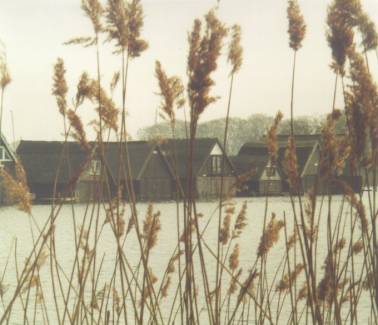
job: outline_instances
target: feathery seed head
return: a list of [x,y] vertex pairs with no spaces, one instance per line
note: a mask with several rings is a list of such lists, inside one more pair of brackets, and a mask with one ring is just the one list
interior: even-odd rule
[[158,80],[159,84],[160,91],[159,95],[161,96],[162,100],[160,105],[160,109],[163,114],[162,115],[164,119],[168,119],[173,126],[175,122],[175,109],[180,108],[185,104],[184,91],[184,87],[180,79],[176,76],[168,77],[162,67],[160,62],[156,60],[155,67],[155,75]]
[[92,23],[95,33],[97,34],[102,31],[102,29],[101,18],[104,12],[104,10],[101,4],[98,0],[81,0],[81,8],[90,19]]
[[66,72],[63,59],[59,58],[58,58],[56,63],[54,67],[53,86],[52,94],[56,97],[56,100],[60,113],[61,115],[65,116],[67,108],[67,104],[66,97],[68,90],[67,84],[65,78],[65,74]]
[[3,90],[8,86],[12,79],[11,78],[8,67],[7,63],[3,60],[0,59],[0,86],[2,90]]
[[238,267],[239,265],[239,261],[240,249],[239,244],[236,244],[231,254],[230,253],[229,262],[229,267],[231,271],[235,271]]
[[283,221],[277,221],[275,214],[273,213],[270,221],[268,225],[265,229],[261,237],[260,242],[257,253],[258,256],[261,257],[265,256],[276,242],[278,241],[279,237],[279,232],[284,226],[285,225]]
[[278,153],[277,133],[278,127],[281,121],[282,121],[283,115],[279,110],[274,120],[273,124],[270,128],[268,132],[267,141],[268,150],[270,158],[270,163],[271,161],[272,166],[275,166],[277,161]]
[[210,76],[217,69],[217,61],[220,55],[224,37],[226,36],[227,30],[222,22],[220,22],[212,10],[205,17],[206,27],[203,36],[201,32],[202,25],[200,20],[195,19],[193,29],[189,37],[189,50],[187,72],[189,80],[187,91],[194,124],[196,124],[200,116],[209,104],[215,102],[217,98],[210,95],[210,91],[215,82]]
[[302,46],[302,42],[305,36],[306,30],[306,25],[297,0],[289,0],[288,2],[287,15],[289,23],[288,31],[290,40],[289,43],[290,47],[295,51],[299,50]]
[[358,21],[358,25],[360,32],[362,36],[361,44],[364,51],[365,52],[377,49],[378,45],[378,34],[374,22],[372,21],[367,13],[361,13],[361,14]]
[[230,62],[232,67],[231,74],[233,74],[237,73],[240,69],[242,64],[243,58],[243,49],[241,46],[241,27],[238,25],[233,25],[231,31],[231,41],[229,45],[228,61]]

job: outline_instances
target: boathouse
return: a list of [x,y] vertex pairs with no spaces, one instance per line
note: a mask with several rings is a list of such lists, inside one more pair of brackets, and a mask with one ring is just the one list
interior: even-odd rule
[[215,138],[196,138],[193,144],[193,151],[192,160],[190,157],[190,141],[186,139],[169,139],[160,144],[163,152],[173,170],[174,178],[172,187],[180,197],[189,193],[190,180],[189,173],[189,165],[191,162],[192,174],[192,180],[194,195],[200,199],[213,199],[219,197],[221,190],[221,183],[223,177],[223,195],[233,195],[235,192],[235,186],[236,180],[234,168],[231,162],[219,141]]
[[104,162],[111,178],[112,182],[111,186],[114,195],[120,185],[123,189],[125,199],[129,199],[130,182],[126,182],[130,178],[136,201],[164,201],[172,199],[172,191],[173,177],[170,165],[162,153],[160,148],[157,144],[144,141],[130,141],[126,143],[113,142],[106,143],[104,147]]
[[48,141],[28,141],[22,140],[19,144],[16,152],[26,172],[29,188],[33,196],[36,201],[48,201],[54,198],[69,199],[76,199],[76,184],[88,160],[88,156],[78,143],[74,142]]

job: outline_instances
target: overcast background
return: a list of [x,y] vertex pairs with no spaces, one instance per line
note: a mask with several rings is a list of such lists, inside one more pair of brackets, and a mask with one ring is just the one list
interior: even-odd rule
[[[14,111],[15,139],[61,139],[62,121],[51,92],[53,64],[58,56],[65,60],[68,80],[72,97],[80,74],[84,70],[95,76],[95,55],[93,48],[85,49],[75,46],[63,46],[63,42],[75,36],[86,36],[91,34],[91,25],[80,9],[80,0],[0,0],[0,38],[6,46],[8,62],[13,81],[8,87],[5,99],[3,129],[6,136],[13,142],[10,111]],[[246,116],[256,113],[274,114],[279,108],[287,117],[289,112],[292,53],[288,46],[286,0],[222,0],[219,9],[219,17],[228,24],[239,23],[243,32],[244,61],[241,71],[236,78],[232,104],[232,116]],[[130,64],[127,106],[129,110],[129,123],[131,135],[135,135],[138,128],[154,123],[156,109],[159,103],[157,83],[154,76],[154,62],[159,59],[169,74],[179,75],[186,81],[187,34],[191,29],[194,19],[202,16],[216,4],[216,0],[144,0],[145,24],[142,35],[149,43],[149,49]],[[331,108],[334,77],[329,68],[330,52],[325,39],[325,18],[329,0],[300,0],[300,4],[307,24],[307,32],[303,48],[299,51],[295,109],[297,115],[317,115],[329,112]],[[224,116],[229,81],[225,54],[215,76],[217,84],[212,93],[221,96],[220,100],[207,109],[202,119],[207,120]],[[106,44],[101,54],[102,77],[108,83],[120,64],[119,57],[111,55],[112,46]],[[364,0],[363,5],[374,21],[378,24],[378,0]],[[92,108],[86,105],[80,113],[87,124],[93,116]],[[378,75],[378,60],[372,53],[371,64],[374,75]]]

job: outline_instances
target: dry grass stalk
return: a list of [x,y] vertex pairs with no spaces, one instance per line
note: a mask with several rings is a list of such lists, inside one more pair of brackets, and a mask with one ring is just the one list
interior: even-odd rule
[[299,6],[297,0],[289,0],[288,2],[287,15],[289,23],[288,32],[290,41],[289,42],[290,47],[295,51],[296,51],[302,47],[302,42],[305,36],[306,30],[306,25],[302,14]]
[[283,114],[279,111],[276,115],[273,124],[268,131],[267,139],[267,143],[270,160],[271,164],[275,166],[277,161],[278,155],[278,147],[277,136],[277,132],[279,125],[282,120],[283,116]]
[[278,221],[275,214],[273,213],[270,221],[268,225],[264,231],[262,236],[260,240],[260,243],[258,248],[257,255],[260,257],[264,257],[278,240],[279,238],[279,234],[280,230],[284,227],[284,223],[282,220]]
[[16,160],[15,169],[15,178],[3,167],[0,168],[0,176],[3,180],[3,186],[5,190],[5,201],[9,204],[17,204],[18,208],[26,213],[31,214],[32,199],[27,182],[26,174],[20,162]]
[[319,173],[325,180],[329,180],[340,174],[344,169],[346,161],[350,155],[351,149],[349,142],[349,138],[345,136],[338,136],[335,131],[335,121],[337,121],[341,115],[340,111],[335,110],[330,114],[328,115],[326,124],[322,131],[322,134],[320,146],[320,154]]
[[298,275],[301,273],[304,268],[304,265],[302,264],[297,264],[292,272],[289,273],[284,275],[284,276],[279,282],[276,288],[277,291],[286,291],[289,289],[290,289],[297,279]]
[[80,146],[88,152],[91,150],[91,147],[87,140],[86,133],[84,129],[83,124],[79,116],[71,109],[70,108],[67,112],[67,117],[69,122],[72,129],[70,134],[72,138],[80,144]]
[[162,288],[161,293],[163,298],[166,298],[168,295],[168,290],[171,284],[171,278],[172,277],[168,276],[165,283]]
[[228,291],[228,295],[231,295],[235,293],[236,292],[239,280],[240,277],[242,273],[242,269],[240,268],[236,274],[236,275],[231,278],[230,286],[229,287]]
[[236,244],[232,252],[229,257],[229,267],[232,272],[236,271],[237,267],[238,269],[239,263],[240,248],[239,244]]
[[288,141],[288,145],[285,152],[285,158],[283,164],[284,170],[288,178],[288,182],[290,186],[291,189],[296,190],[298,189],[299,182],[299,178],[297,160],[297,156],[295,140],[293,136],[289,136]]
[[236,219],[232,233],[232,239],[239,238],[244,228],[246,227],[247,223],[247,219],[246,215],[247,211],[247,204],[246,200],[243,204],[241,209]]
[[142,237],[145,239],[146,243],[146,250],[150,250],[151,249],[156,245],[157,241],[157,235],[161,228],[160,217],[160,212],[153,213],[153,206],[150,204],[148,208],[147,214],[143,224],[143,233]]

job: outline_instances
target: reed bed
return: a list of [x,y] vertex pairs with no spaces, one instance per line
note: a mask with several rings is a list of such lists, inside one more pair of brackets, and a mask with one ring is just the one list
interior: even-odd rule
[[[230,85],[223,145],[227,148],[228,122],[232,106],[232,92],[237,83],[237,74],[242,67],[241,29],[239,25],[227,26],[218,19],[216,9],[210,11],[201,19],[196,19],[188,36],[188,47],[186,87],[179,77],[167,75],[160,61],[156,62],[155,73],[161,98],[160,115],[170,122],[173,139],[177,109],[188,110],[188,183],[182,184],[177,172],[177,161],[173,164],[176,192],[175,204],[144,204],[136,202],[128,147],[127,90],[129,65],[141,56],[149,44],[142,38],[143,6],[140,0],[108,0],[105,5],[98,0],[81,0],[81,8],[93,26],[93,36],[73,38],[66,43],[94,48],[97,75],[93,77],[83,72],[76,87],[77,93],[72,102],[67,99],[68,85],[65,79],[66,68],[62,59],[58,59],[54,67],[52,91],[62,118],[65,145],[56,177],[56,183],[67,152],[68,140],[76,140],[87,154],[86,164],[97,154],[103,162],[109,138],[117,139],[120,162],[116,194],[111,191],[109,178],[103,164],[93,186],[91,199],[84,204],[66,204],[55,188],[48,216],[42,215],[40,207],[33,207],[26,176],[21,164],[17,163],[15,175],[1,169],[9,203],[16,204],[26,215],[30,246],[25,247],[21,238],[12,241],[0,277],[0,324],[285,324],[378,324],[378,256],[376,188],[378,141],[378,89],[370,72],[367,51],[377,51],[378,37],[374,25],[358,0],[332,0],[328,9],[326,38],[332,53],[331,67],[335,75],[334,102],[321,134],[318,171],[314,188],[303,194],[297,163],[294,124],[295,75],[297,55],[304,42],[306,25],[297,0],[289,0],[287,9],[289,46],[293,51],[293,73],[291,87],[291,132],[286,150],[284,168],[290,187],[289,197],[278,201],[267,193],[265,199],[250,203],[233,197],[235,190],[242,187],[250,175],[240,177],[231,191],[227,191],[221,176],[219,198],[215,204],[206,206],[197,200],[194,185],[193,164],[197,126],[203,113],[218,99],[211,91],[216,81],[213,77],[223,53],[227,52]],[[102,79],[101,57],[103,41],[111,42],[120,68],[114,75],[108,90]],[[373,189],[366,194],[355,193],[337,177],[347,165],[365,180],[364,187]],[[283,115],[279,112],[267,134],[270,164],[276,166],[278,152],[277,131]],[[97,117],[88,127],[80,119],[80,110],[84,104],[92,105]],[[80,170],[70,170],[71,178],[65,190],[67,195],[73,194],[78,180],[86,167],[85,163]],[[5,63],[0,65],[1,102],[10,78]],[[344,195],[318,194],[320,186],[330,188],[335,185],[342,187]],[[343,113],[346,117],[347,134],[335,134],[335,124]],[[344,107],[341,111],[334,106],[341,80]],[[96,141],[87,141],[88,128],[95,130]],[[119,90],[122,102],[118,103],[112,97]],[[69,238],[69,245],[63,245],[64,237]]]

